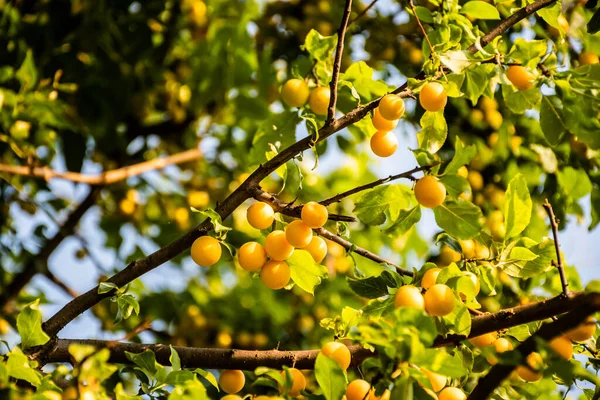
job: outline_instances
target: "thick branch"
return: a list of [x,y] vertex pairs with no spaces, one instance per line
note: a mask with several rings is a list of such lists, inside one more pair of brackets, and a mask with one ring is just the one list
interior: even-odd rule
[[48,260],[50,256],[65,238],[71,235],[79,221],[87,211],[95,202],[100,190],[99,188],[93,188],[86,197],[68,217],[64,223],[59,229],[55,236],[48,240],[38,254],[29,259],[27,263],[24,265],[23,270],[16,274],[0,296],[0,309],[8,313],[7,304],[17,297],[20,292],[38,272],[46,272],[48,269]]
[[[581,304],[553,322],[548,324],[544,324],[537,332],[522,343],[516,349],[521,355],[523,360],[538,347],[535,339],[539,338],[548,341],[562,334],[584,322],[588,316],[600,310],[600,294],[587,295],[587,301]],[[478,384],[468,398],[470,400],[484,400],[490,397],[493,392],[510,374],[515,369],[514,365],[495,364],[490,370],[486,376],[479,380]]]
[[[502,310],[496,313],[486,313],[472,318],[472,325],[469,337],[470,338],[493,332],[536,321],[547,319],[575,309],[585,304],[589,303],[592,299],[600,297],[598,294],[585,294],[582,292],[571,293],[566,297],[562,295],[545,300],[516,307]],[[441,347],[456,344],[468,338],[463,335],[448,335],[446,338],[440,337],[435,339],[434,347]]]
[[562,257],[560,253],[560,246],[558,234],[558,223],[557,221],[551,205],[546,198],[543,206],[547,213],[549,217],[554,240],[555,247],[557,260],[556,264],[560,277],[563,292],[564,296],[568,294],[568,283],[562,261]]
[[92,185],[109,185],[123,180],[129,177],[136,176],[149,171],[154,170],[161,169],[169,165],[180,164],[200,159],[202,155],[201,151],[196,148],[162,158],[158,158],[129,166],[107,171],[101,174],[93,175],[71,172],[58,172],[46,166],[42,167],[19,166],[0,164],[0,173],[4,173],[41,178],[48,181],[54,178]]
[[359,192],[370,189],[375,187],[398,179],[405,178],[412,180],[417,180],[412,175],[417,172],[429,170],[440,163],[436,163],[431,165],[420,167],[415,168],[409,171],[379,179],[370,183],[356,187],[345,192],[339,194],[330,198],[324,200],[319,203],[326,206],[334,203],[339,202],[343,199]]
[[[284,366],[294,366],[301,369],[312,369],[318,350],[300,351],[282,351],[276,350],[258,351],[181,347],[175,347],[182,361],[182,365],[188,368],[232,369],[253,370],[260,366],[280,369]],[[572,294],[570,298],[560,297],[501,311],[495,314],[488,314],[474,317],[472,321],[473,327],[469,338],[500,329],[504,329],[537,320],[545,319],[551,316],[561,314],[568,310],[579,310],[592,304],[599,304],[600,294]],[[147,349],[154,351],[158,362],[163,365],[169,365],[170,348],[166,345],[153,344],[117,343],[113,341],[66,339],[58,339],[48,353],[40,355],[38,359],[41,363],[69,362],[68,346],[72,344],[88,344],[103,348],[108,347],[111,352],[110,361],[116,363],[130,363],[123,352],[140,353]],[[358,345],[351,345],[350,349],[352,354],[352,365],[359,365],[364,359],[376,355]],[[439,337],[433,346],[438,347],[451,343]]]
[[327,125],[331,124],[335,118],[335,113],[337,98],[337,88],[343,53],[345,36],[352,7],[352,0],[346,0],[345,8],[340,27],[338,31],[338,39],[332,73],[332,79],[330,83],[330,99],[327,116]]
[[[282,150],[274,157],[257,168],[251,175],[218,206],[216,210],[223,219],[227,218],[233,211],[247,199],[252,196],[252,188],[257,187],[264,178],[301,152],[308,149],[316,144],[312,136],[308,136]],[[123,286],[144,274],[175,257],[191,246],[196,238],[206,233],[210,226],[209,222],[204,222],[200,226],[147,257],[132,263],[126,268],[108,280],[118,286]],[[79,315],[103,299],[109,297],[109,293],[99,295],[96,287],[67,304],[44,324],[44,329],[50,336],[54,336],[67,324]],[[359,106],[338,119],[334,119],[319,130],[319,137],[317,143],[326,139],[335,133],[362,119],[379,104],[379,98],[363,106]],[[487,43],[524,18],[557,0],[539,0],[520,10],[514,15],[500,22],[504,30],[496,28],[482,39],[482,43]],[[402,97],[407,97],[412,93],[407,88],[407,82],[392,92]],[[420,73],[416,78],[422,79],[426,76]]]

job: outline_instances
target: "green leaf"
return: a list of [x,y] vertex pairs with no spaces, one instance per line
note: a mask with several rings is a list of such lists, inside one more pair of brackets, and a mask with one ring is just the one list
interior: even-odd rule
[[181,369],[181,361],[179,356],[177,352],[173,347],[174,346],[169,345],[171,352],[171,354],[169,360],[173,369],[173,370],[177,371]]
[[198,374],[208,381],[212,386],[218,390],[219,390],[219,386],[216,378],[213,373],[204,370],[199,368],[198,368],[193,371]]
[[154,352],[146,348],[142,353],[137,353],[125,352],[126,358],[139,367],[151,377],[155,375],[156,371],[156,361]]
[[327,36],[322,35],[317,31],[313,29],[307,34],[304,45],[300,47],[309,53],[312,59],[319,61],[325,61],[331,59],[332,55],[337,43],[337,35]]
[[337,362],[321,353],[319,353],[315,363],[315,377],[324,396],[328,400],[341,400],[346,390],[346,377],[344,372]]
[[131,395],[127,394],[123,387],[123,384],[124,383],[120,382],[116,385],[115,390],[116,400],[142,400],[144,399],[140,396]]
[[506,193],[503,212],[505,218],[506,238],[511,238],[521,233],[529,224],[531,218],[532,206],[532,202],[527,185],[527,181],[523,175],[519,173],[510,181]]
[[483,216],[480,208],[470,202],[462,200],[456,201],[447,201],[443,204],[433,209],[436,221],[439,227],[445,230],[447,233],[460,239],[469,239],[478,235],[481,231],[482,227],[479,221]]
[[295,134],[296,128],[300,120],[297,112],[289,111],[285,111],[279,114],[276,114],[262,124],[254,135],[250,149],[249,162],[253,165],[263,163],[267,160],[266,155],[266,149],[270,148],[269,144],[275,145],[277,148],[282,149],[287,147],[294,143],[296,139]]
[[359,219],[359,220],[367,225],[381,225],[388,219],[392,221],[396,220],[399,214],[400,210],[409,206],[410,198],[411,195],[409,189],[402,185],[393,185],[387,185],[379,186],[366,192],[355,202],[354,213]]
[[421,207],[419,205],[407,210],[401,210],[395,222],[391,226],[387,228],[384,232],[391,235],[403,235],[409,231],[416,223],[420,221],[421,217]]
[[312,257],[309,252],[297,248],[290,257],[286,261],[290,268],[291,278],[298,287],[309,293],[314,294],[314,288],[321,283],[321,279],[326,279],[328,272],[325,266],[317,264]]
[[576,200],[590,193],[592,188],[592,185],[586,172],[581,169],[576,169],[570,166],[568,166],[558,171],[558,182],[564,192],[565,193],[574,200]]
[[37,82],[38,78],[38,73],[35,65],[35,61],[31,50],[28,50],[25,58],[19,69],[16,71],[16,76],[20,83],[23,91],[26,91],[33,88]]
[[192,207],[192,211],[200,213],[203,216],[209,219],[216,235],[218,239],[224,239],[228,231],[233,229],[222,224],[222,219],[219,213],[214,210],[210,208],[203,210],[198,210]]
[[365,61],[360,61],[351,64],[344,73],[340,75],[340,79],[351,83],[353,87],[364,100],[365,101],[370,101],[382,96],[394,89],[383,81],[379,80],[373,80],[373,70]]
[[542,131],[550,144],[554,146],[559,144],[562,137],[566,130],[566,128],[563,117],[563,112],[562,103],[558,96],[543,96],[540,107],[540,123]]
[[470,313],[466,305],[457,297],[455,301],[455,306],[452,312],[442,318],[446,329],[446,333],[452,333],[460,335],[468,336],[470,332],[472,322]]
[[481,64],[481,65],[468,69],[464,71],[465,78],[463,83],[462,90],[467,98],[475,105],[480,97],[485,92],[489,85],[491,77],[495,74],[495,67],[490,64]]
[[347,280],[350,287],[357,295],[372,299],[381,297],[389,294],[388,287],[395,288],[399,287],[402,283],[402,278],[397,273],[385,270],[379,276],[375,276],[362,279],[357,279],[348,277]]
[[8,359],[6,363],[6,367],[8,372],[8,376],[26,381],[36,387],[41,384],[41,374],[30,365],[28,357],[16,346],[8,355]]
[[439,178],[440,182],[444,185],[447,191],[450,196],[457,197],[461,194],[470,190],[469,182],[464,178],[460,176],[456,175],[445,175]]
[[477,19],[500,20],[500,15],[497,9],[492,5],[483,1],[473,0],[475,1],[470,1],[463,5],[461,9],[461,13],[465,14],[473,18]]
[[25,307],[17,317],[17,329],[21,339],[21,346],[25,348],[42,345],[48,342],[51,338],[42,330],[42,314],[38,309],[39,299],[37,299]]
[[525,66],[534,69],[546,53],[548,48],[548,43],[544,40],[528,40],[521,38],[517,38],[514,43],[507,57],[511,59],[519,62]]
[[422,129],[418,134],[419,147],[433,154],[437,152],[442,146],[446,140],[448,129],[443,111],[433,112],[426,111],[420,121]]
[[416,14],[420,20],[422,22],[429,23],[433,23],[434,21],[431,11],[427,8],[422,6],[415,6],[415,10]]
[[516,114],[521,114],[530,109],[535,109],[542,99],[542,94],[539,88],[534,87],[528,90],[517,90],[511,85],[502,85],[502,91],[505,102],[508,108]]
[[136,315],[139,315],[140,307],[139,303],[133,295],[126,293],[117,297],[117,304],[119,307],[120,314],[118,318],[127,319],[135,312]]
[[185,383],[186,381],[195,379],[195,376],[193,372],[188,370],[174,370],[169,373],[164,382],[165,384],[170,385],[179,385]]
[[371,318],[377,319],[391,312],[395,309],[394,298],[391,296],[385,299],[374,299],[370,301],[366,306],[362,308],[363,314]]
[[471,145],[465,146],[458,136],[457,136],[455,140],[455,149],[453,158],[448,164],[444,171],[444,174],[456,174],[461,167],[465,165],[469,164],[472,159],[477,153],[477,149],[475,145]]
[[443,350],[437,349],[425,349],[425,351],[417,354],[416,357],[411,358],[410,362],[430,371],[452,378],[461,378],[467,375],[468,371],[464,367],[460,361],[448,353]]
[[439,56],[441,63],[448,67],[454,74],[458,74],[462,73],[465,69],[469,67],[479,61],[474,60],[470,57],[471,53],[467,51],[461,50],[451,50]]
[[[550,239],[546,238],[540,243],[535,244],[532,240],[525,241],[522,239],[506,247],[502,253],[498,267],[500,267],[510,276],[521,278],[530,278],[541,274],[553,268],[551,263],[555,255],[554,242]],[[516,251],[513,256],[514,247],[521,247]],[[533,260],[531,253],[536,256]],[[524,249],[529,250],[526,253]],[[524,256],[524,259],[519,258]]]
[[116,284],[109,282],[105,282],[107,281],[99,283],[98,294],[101,294],[108,293],[116,289],[118,289],[118,287]]
[[600,280],[592,280],[586,285],[585,289],[585,293],[600,293]]
[[71,344],[68,349],[69,353],[77,363],[81,363],[84,359],[92,354],[97,351],[96,347],[91,345],[75,344]]
[[347,336],[350,329],[358,325],[362,317],[363,311],[361,310],[357,310],[351,307],[346,306],[342,310],[341,314],[336,316],[333,318],[325,318],[320,321],[320,326],[328,330],[332,330],[336,336],[341,338]]

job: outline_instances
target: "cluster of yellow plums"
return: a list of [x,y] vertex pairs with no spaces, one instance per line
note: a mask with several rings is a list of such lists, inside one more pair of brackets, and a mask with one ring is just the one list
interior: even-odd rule
[[[289,266],[285,260],[291,256],[295,249],[307,250],[316,262],[320,264],[327,254],[327,244],[324,239],[313,234],[313,230],[321,227],[327,222],[328,212],[326,207],[316,202],[308,202],[301,209],[301,219],[295,220],[288,224],[285,230],[274,230],[266,236],[264,245],[254,241],[243,244],[238,251],[238,260],[240,265],[244,270],[252,272],[260,271],[260,277],[263,283],[271,289],[276,290],[281,289],[288,285],[291,274]],[[222,254],[221,245],[217,239],[209,236],[202,236],[194,241],[191,248],[192,259],[199,265],[209,267],[218,262]],[[269,204],[262,202],[256,202],[247,209],[247,222],[256,229],[266,229],[274,223],[274,210]]]
[[[392,131],[397,125],[405,110],[403,98],[395,94],[387,94],[381,98],[378,106],[374,111],[372,122],[377,131],[371,138],[370,145],[372,152],[380,157],[388,157],[395,153],[398,147],[398,141]],[[309,107],[316,115],[327,115],[330,98],[330,87],[320,86],[310,91],[307,83],[301,79],[294,78],[287,81],[280,90],[283,102],[291,107],[302,107],[308,102]],[[439,82],[429,82],[424,85],[419,96],[420,103],[425,110],[435,112],[443,110],[447,102],[447,94],[445,88]]]
[[[450,314],[454,308],[456,303],[454,292],[451,288],[444,284],[440,283],[436,283],[438,276],[442,270],[441,268],[430,268],[424,275],[421,282],[421,287],[426,293],[422,294],[421,289],[413,285],[404,285],[399,288],[395,295],[394,300],[395,307],[407,307],[424,310],[429,314],[433,316],[443,317]],[[480,291],[480,284],[476,275],[470,272],[466,271],[462,273],[471,280],[475,287],[475,295]],[[460,293],[462,298],[465,294]]]
[[[596,323],[592,317],[588,317],[584,323],[560,336],[549,341],[550,348],[561,357],[566,360],[571,359],[573,352],[572,341],[577,342],[582,342],[586,341],[592,337],[596,330]],[[524,365],[519,365],[514,372],[522,379],[528,382],[534,382],[542,379],[543,359],[539,353],[533,352],[527,356]],[[512,342],[503,337],[498,337],[497,332],[491,332],[468,340],[472,345],[478,348],[485,348],[489,346],[493,346],[497,354],[513,350]],[[490,364],[494,365],[499,361],[495,356],[490,355],[485,357]]]

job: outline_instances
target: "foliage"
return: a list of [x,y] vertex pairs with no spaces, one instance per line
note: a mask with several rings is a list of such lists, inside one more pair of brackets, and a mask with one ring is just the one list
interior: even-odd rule
[[[532,1],[446,1],[382,2],[363,14],[368,2],[353,1],[341,65],[333,63],[345,2],[244,0],[109,2],[47,0],[43,2],[0,2],[0,125],[0,308],[0,332],[8,349],[0,358],[0,394],[19,399],[139,399],[143,398],[208,399],[223,397],[214,367],[196,368],[216,359],[190,359],[190,348],[240,349],[273,358],[272,348],[294,351],[316,349],[333,339],[349,345],[359,362],[347,371],[332,357],[313,353],[314,372],[306,372],[305,399],[341,400],[350,381],[364,378],[380,398],[429,399],[432,386],[429,371],[447,377],[446,385],[471,393],[491,369],[490,356],[514,367],[525,362],[517,350],[498,354],[491,345],[481,349],[465,339],[477,329],[479,314],[536,302],[564,292],[557,265],[564,269],[571,292],[584,289],[576,268],[557,259],[558,237],[549,237],[545,200],[552,204],[559,230],[588,219],[592,231],[600,220],[600,63],[599,9],[596,0],[551,2],[521,22],[502,28],[507,18]],[[308,248],[297,249],[286,259],[290,280],[281,290],[268,290],[259,271],[244,271],[235,250],[251,240],[264,245],[266,236],[300,216],[298,205],[327,199],[355,188],[362,189],[328,203],[329,221],[312,234],[327,237],[327,257],[317,261]],[[99,336],[123,339],[141,347],[114,358],[116,342],[70,345],[57,368],[40,368],[60,343],[42,322],[52,316],[53,291],[31,278],[43,275],[63,290],[77,281],[68,274],[83,265],[98,287],[76,286],[77,293],[109,299],[90,306]],[[598,398],[598,330],[586,342],[572,345],[577,359],[564,360],[541,339],[536,346],[544,361],[543,378],[531,384],[513,376],[496,389],[494,398],[561,398],[587,381],[578,398]],[[421,166],[423,171],[369,185],[382,174],[367,144],[375,132],[375,102],[391,91],[400,94],[407,109],[394,132],[403,141],[392,159],[393,176],[401,165]],[[49,178],[48,170],[87,174],[135,165],[200,147],[202,158],[139,175],[132,167],[125,179],[96,188],[100,194],[87,205],[81,200],[93,185]],[[279,89],[288,79],[298,78],[312,89],[329,85],[341,66],[337,88],[337,122],[350,118],[351,124],[341,131],[307,105],[296,109],[280,100]],[[433,283],[449,286],[454,302],[447,314],[435,317],[428,306],[395,308],[395,296],[402,285],[423,286],[427,272],[442,268]],[[257,357],[245,370],[244,395],[287,393],[295,384],[285,359],[277,370]],[[200,234],[208,234],[228,249],[213,267],[194,266],[188,251],[172,243],[191,243]],[[429,211],[416,196],[410,183],[433,174],[445,190],[441,204]],[[271,203],[277,212],[270,227],[257,231],[245,219],[250,196]],[[432,80],[441,83],[448,98],[441,111],[425,111],[421,99],[423,87]],[[516,347],[536,333],[542,323],[536,320],[497,331]],[[146,277],[118,286],[109,276],[169,262],[152,273],[162,284]],[[522,65],[534,78],[521,89],[507,75],[508,66]],[[156,353],[139,345],[143,340],[166,344]],[[485,35],[497,27],[508,30],[488,41]],[[598,280],[586,286],[586,293],[600,293]],[[232,365],[241,355],[232,350],[225,355]],[[397,89],[398,77],[407,77],[407,86]]]

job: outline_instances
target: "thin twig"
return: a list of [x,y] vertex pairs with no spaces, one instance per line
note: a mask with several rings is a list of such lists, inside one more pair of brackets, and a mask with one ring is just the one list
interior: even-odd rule
[[179,164],[200,159],[202,156],[200,149],[196,148],[162,158],[158,158],[129,166],[120,168],[95,175],[85,174],[73,172],[59,172],[54,170],[49,167],[20,166],[0,164],[0,173],[6,173],[10,174],[40,178],[49,181],[54,178],[67,180],[72,182],[85,183],[91,185],[109,185],[123,180],[129,177],[136,176],[148,171],[161,169],[169,165]]
[[409,0],[409,4],[411,8],[418,25],[424,36],[430,50],[430,52],[431,56],[435,54],[435,51],[433,46],[430,41],[426,32],[417,14],[416,9],[414,5],[413,0]]
[[[363,248],[359,247],[324,228],[316,228],[314,232],[344,247],[347,251],[351,251],[359,255],[376,262],[386,264],[394,267],[399,274],[404,275],[413,276],[413,272],[403,268]],[[292,208],[288,207],[288,203],[284,203],[280,201],[275,197],[265,192],[258,188],[254,188],[253,193],[253,197],[270,205],[276,211],[282,214],[295,217],[300,217],[301,213],[302,205],[297,206]],[[331,214],[329,216],[331,219]]]
[[338,33],[338,39],[332,73],[332,79],[330,83],[330,101],[328,109],[326,125],[331,125],[335,119],[335,111],[337,99],[337,88],[344,46],[345,35],[352,7],[352,0],[346,0],[346,3],[342,20]]
[[326,238],[344,247],[347,251],[351,251],[363,257],[378,263],[389,265],[395,268],[400,275],[410,276],[414,276],[414,271],[403,268],[392,262],[383,258],[378,255],[363,248],[355,245],[349,241],[331,232],[324,228],[320,228],[313,230],[321,236]]
[[374,0],[365,8],[353,19],[348,23],[348,27],[349,27],[360,18],[364,16],[375,4],[378,0]]
[[552,263],[557,267],[559,273],[562,287],[563,295],[568,295],[568,283],[564,269],[560,252],[560,245],[558,235],[558,223],[557,221],[551,205],[546,198],[543,206],[547,213],[549,217],[552,231],[553,234],[557,260],[556,263]]
[[74,298],[78,296],[80,294],[74,290],[67,285],[50,271],[46,270],[43,275],[49,280],[59,287],[66,293],[70,296]]
[[327,206],[334,203],[338,202],[347,197],[362,191],[370,189],[375,187],[398,179],[405,178],[413,180],[417,180],[413,176],[414,173],[422,171],[427,171],[441,163],[437,162],[430,165],[415,168],[409,171],[379,179],[364,185],[359,186],[337,195],[319,202],[321,204]]
[[94,205],[100,191],[100,187],[94,187],[86,197],[73,211],[67,218],[54,236],[50,238],[39,252],[28,260],[21,271],[13,276],[11,282],[4,288],[0,297],[0,309],[4,312],[8,313],[7,305],[18,296],[20,292],[38,272],[44,272],[48,270],[48,260],[50,256],[63,240],[74,232],[76,226],[88,209]]
[[[297,218],[301,218],[301,212],[303,205],[299,205],[293,206],[293,203],[287,203],[280,201],[277,197],[258,188],[254,188],[252,191],[252,195],[255,199],[269,204],[275,211],[285,215]],[[357,222],[356,218],[349,216],[330,213],[327,218],[331,221],[350,222]]]

